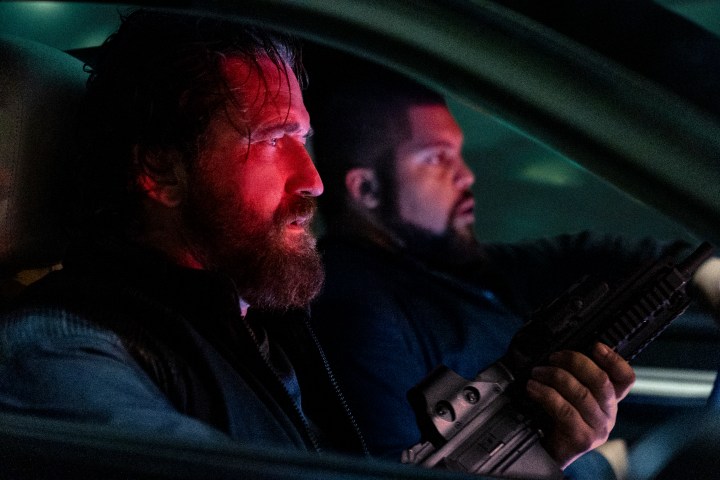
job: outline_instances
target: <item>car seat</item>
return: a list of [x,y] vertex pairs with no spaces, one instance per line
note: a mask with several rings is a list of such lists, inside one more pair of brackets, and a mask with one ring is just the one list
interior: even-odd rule
[[87,76],[83,68],[83,63],[66,53],[48,46],[15,37],[0,35],[0,305],[20,290],[22,286],[56,265],[60,261],[68,239],[68,232],[63,218],[70,209],[69,164],[76,152],[76,138],[80,104]]

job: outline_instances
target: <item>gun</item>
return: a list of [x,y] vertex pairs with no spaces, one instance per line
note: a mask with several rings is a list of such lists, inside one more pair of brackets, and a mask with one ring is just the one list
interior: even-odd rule
[[543,436],[541,415],[524,395],[524,387],[533,366],[545,364],[554,351],[571,350],[589,354],[596,342],[605,343],[627,360],[632,360],[678,316],[683,313],[691,301],[686,285],[697,269],[714,251],[707,241],[677,265],[672,258],[666,257],[644,266],[625,280],[612,287],[608,282],[586,277],[555,299],[532,314],[529,320],[514,336],[504,356],[471,380],[466,379],[444,366],[439,366],[407,394],[415,413],[423,440],[403,452],[401,462],[462,472],[513,478],[563,479],[562,471],[539,442]]

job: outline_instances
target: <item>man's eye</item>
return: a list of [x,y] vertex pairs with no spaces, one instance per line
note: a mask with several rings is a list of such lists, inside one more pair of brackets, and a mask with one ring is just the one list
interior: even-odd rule
[[433,154],[435,155],[429,155],[425,157],[424,158],[424,163],[427,165],[439,165],[444,162],[443,161],[442,155],[438,154]]

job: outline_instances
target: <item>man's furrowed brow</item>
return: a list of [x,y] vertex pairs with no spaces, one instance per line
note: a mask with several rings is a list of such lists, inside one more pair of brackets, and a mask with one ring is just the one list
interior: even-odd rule
[[431,150],[452,149],[457,148],[457,144],[449,141],[443,140],[435,140],[433,141],[423,142],[416,145],[413,147],[417,150]]

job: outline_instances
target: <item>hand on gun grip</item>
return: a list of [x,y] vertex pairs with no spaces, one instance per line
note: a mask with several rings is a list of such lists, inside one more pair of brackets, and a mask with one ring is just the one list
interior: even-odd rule
[[687,308],[691,300],[687,285],[697,270],[712,255],[713,247],[705,242],[681,262],[664,258],[643,267],[628,278],[615,284],[596,279],[586,278],[534,313],[530,321],[517,332],[504,356],[469,381],[444,366],[438,367],[410,392],[408,397],[415,411],[423,440],[403,452],[402,462],[459,471],[510,477],[554,480],[563,478],[562,469],[581,454],[605,442],[615,422],[618,402],[626,396],[634,381],[634,373],[628,363]]
[[585,452],[598,446],[605,442],[615,423],[618,402],[626,396],[634,382],[634,373],[628,362],[603,344],[596,344],[592,353],[592,359],[578,352],[564,351],[553,353],[548,359],[548,365],[533,368],[527,387],[528,397],[537,403],[549,416],[551,423],[546,429],[546,435],[542,443],[550,455],[564,468]]

